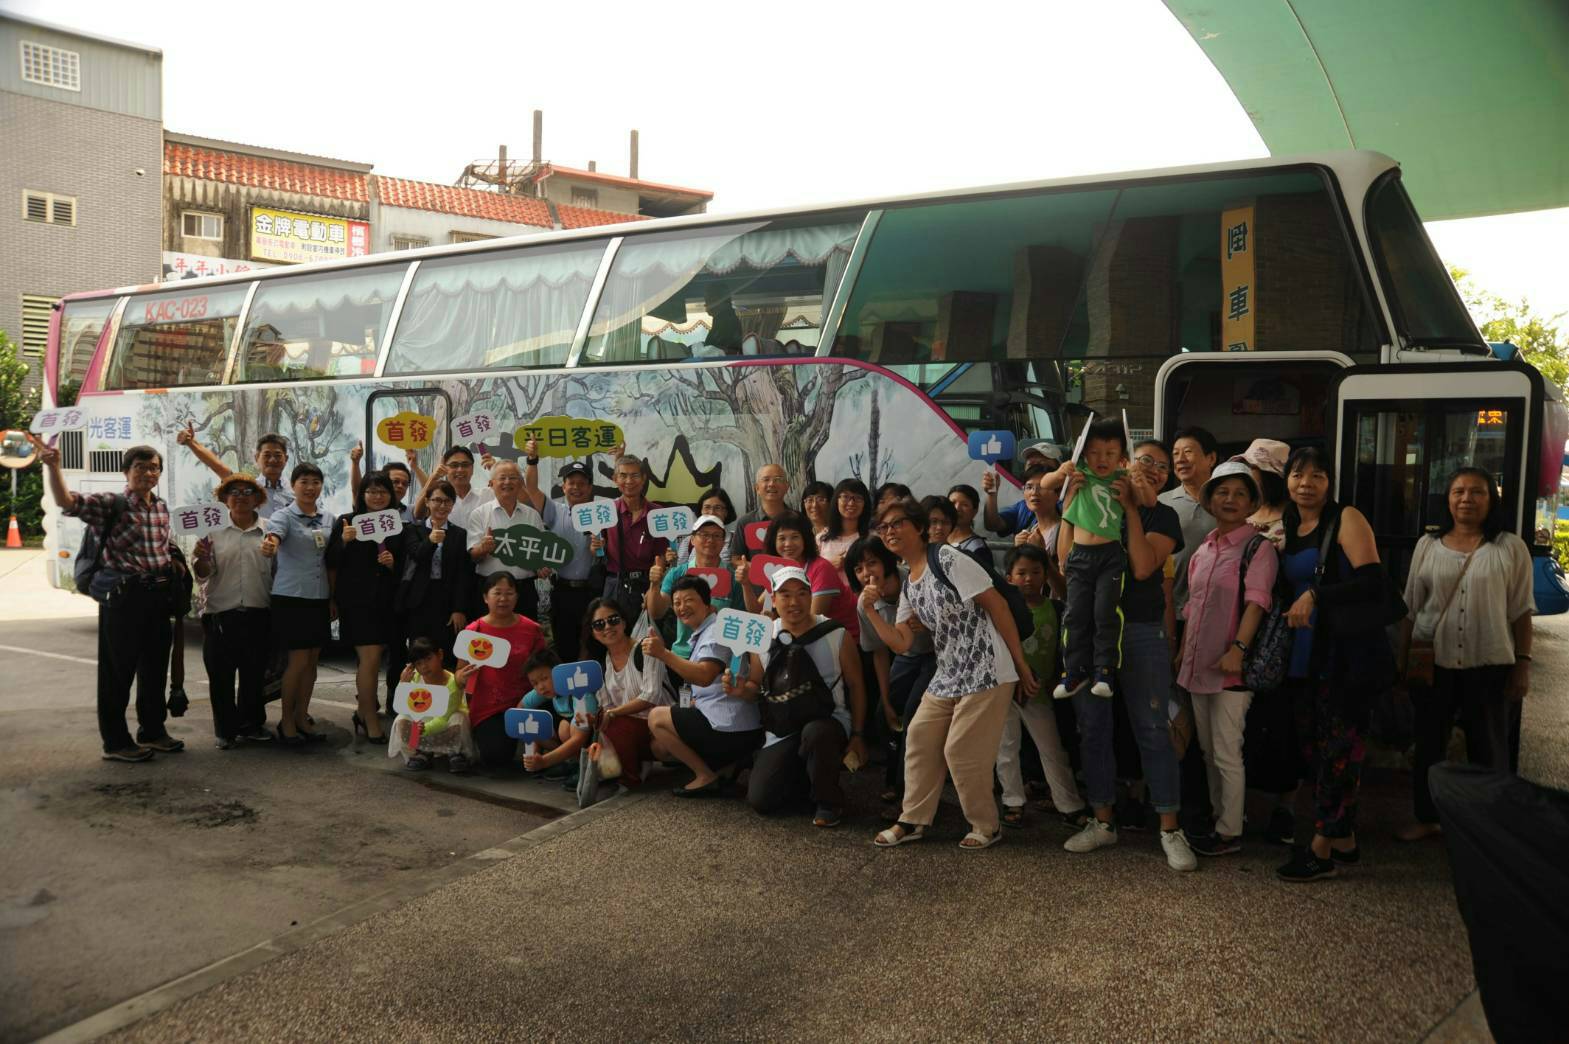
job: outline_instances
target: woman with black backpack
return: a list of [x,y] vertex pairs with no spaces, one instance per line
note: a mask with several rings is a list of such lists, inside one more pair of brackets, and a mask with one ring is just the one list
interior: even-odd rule
[[[890,503],[878,513],[878,531],[886,546],[903,560],[910,573],[893,626],[873,612],[866,618],[895,653],[908,649],[915,638],[908,621],[917,618],[933,637],[937,668],[907,731],[905,796],[899,821],[873,839],[882,848],[920,839],[935,817],[945,778],[951,774],[970,830],[959,846],[966,851],[977,851],[994,845],[1002,836],[991,784],[996,756],[1015,683],[1032,696],[1039,685],[1024,659],[1018,629],[1007,601],[984,570],[962,552],[943,544],[929,557],[924,524],[927,513],[908,498]],[[867,587],[862,599],[875,601],[876,591]]]

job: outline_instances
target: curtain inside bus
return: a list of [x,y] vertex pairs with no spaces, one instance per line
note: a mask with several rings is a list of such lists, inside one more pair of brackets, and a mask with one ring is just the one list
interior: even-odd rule
[[217,384],[222,380],[229,344],[249,286],[243,283],[203,289],[190,288],[129,299],[102,386],[109,389],[155,388]]
[[1226,320],[1246,317],[1249,333],[1239,341],[1251,349],[1332,349],[1370,362],[1377,358],[1378,333],[1361,275],[1321,170],[1290,170],[1190,179],[888,208],[877,225],[849,300],[832,353],[877,361],[920,383],[959,363],[986,363],[997,393],[1015,393],[1027,380],[1038,397],[1113,415],[1125,407],[1135,429],[1152,425],[1155,376],[1162,361],[1181,351],[1217,351],[1239,343]]
[[315,274],[293,278],[261,281],[248,315],[235,379],[239,382],[305,380],[373,374],[387,320],[406,271],[406,263],[361,271]]
[[851,219],[824,224],[754,223],[723,228],[629,237],[620,247],[597,309],[582,360],[585,365],[739,355],[811,355],[820,338],[823,309],[841,281],[860,226],[860,214]]
[[564,365],[605,248],[602,243],[539,247],[423,261],[416,273],[396,329],[385,372],[392,374],[444,372]]

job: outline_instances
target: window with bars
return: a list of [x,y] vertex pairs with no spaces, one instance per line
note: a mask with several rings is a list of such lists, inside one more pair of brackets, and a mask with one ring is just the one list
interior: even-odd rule
[[222,240],[224,228],[222,215],[210,213],[188,211],[182,213],[182,233],[183,237],[213,240]]
[[26,220],[38,222],[74,226],[76,222],[76,198],[32,190],[23,190],[23,215]]
[[21,298],[22,310],[22,354],[26,356],[42,357],[47,347],[50,316],[57,297],[24,293]]
[[22,76],[25,81],[38,84],[73,91],[80,91],[80,53],[25,40],[20,43]]

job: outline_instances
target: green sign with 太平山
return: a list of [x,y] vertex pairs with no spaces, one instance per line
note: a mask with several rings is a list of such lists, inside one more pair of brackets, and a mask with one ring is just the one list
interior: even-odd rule
[[573,547],[569,541],[550,532],[525,524],[521,524],[500,530],[493,530],[491,534],[495,542],[493,555],[507,565],[527,570],[558,569],[573,559]]

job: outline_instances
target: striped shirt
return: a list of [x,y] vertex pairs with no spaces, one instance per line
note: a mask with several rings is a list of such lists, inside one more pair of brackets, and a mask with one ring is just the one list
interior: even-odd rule
[[[167,502],[153,493],[145,497],[126,488],[126,507],[114,529],[103,542],[103,564],[109,569],[122,573],[158,573],[168,570],[171,564],[170,547],[170,516]],[[101,531],[113,514],[115,499],[120,494],[100,493],[85,495],[73,492],[71,504],[63,509],[63,514],[80,518],[87,527]]]

